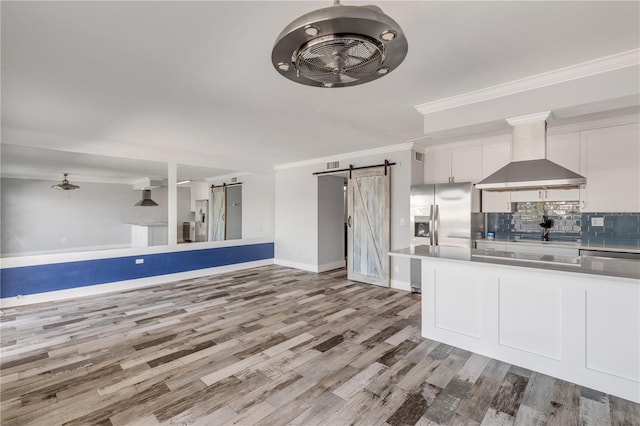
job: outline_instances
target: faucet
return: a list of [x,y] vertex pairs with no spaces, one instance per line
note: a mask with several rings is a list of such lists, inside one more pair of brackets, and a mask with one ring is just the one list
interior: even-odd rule
[[542,217],[543,222],[539,224],[543,229],[542,236],[542,241],[549,241],[549,236],[550,228],[554,226],[554,221],[553,219],[549,219],[548,216],[544,215]]

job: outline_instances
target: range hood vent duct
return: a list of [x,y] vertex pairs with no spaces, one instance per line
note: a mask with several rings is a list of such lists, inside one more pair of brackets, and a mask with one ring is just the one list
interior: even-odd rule
[[546,118],[550,115],[550,111],[510,119],[506,120],[512,127],[512,161],[502,168],[476,184],[476,188],[489,191],[535,190],[552,188],[567,189],[576,188],[586,183],[586,179],[582,176],[551,161],[546,158]]
[[135,204],[135,206],[158,206],[158,204],[151,199],[151,190],[143,190],[142,193],[143,197],[140,201]]

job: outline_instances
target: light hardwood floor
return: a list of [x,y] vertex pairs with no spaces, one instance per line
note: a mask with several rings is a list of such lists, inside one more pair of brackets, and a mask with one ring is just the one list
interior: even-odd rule
[[347,281],[344,270],[315,274],[277,266],[270,266],[88,298],[6,309],[2,318],[1,425],[216,425],[220,424],[305,425],[414,425],[452,424],[479,425],[629,425],[640,424],[640,406],[625,400],[420,337],[420,295]]

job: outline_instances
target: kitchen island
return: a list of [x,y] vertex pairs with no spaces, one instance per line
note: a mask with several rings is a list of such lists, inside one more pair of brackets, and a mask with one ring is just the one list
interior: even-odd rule
[[144,247],[168,244],[168,224],[165,222],[158,222],[156,223],[128,223],[131,227],[131,235],[132,247]]
[[393,251],[389,255],[420,259],[422,263],[422,336],[514,364],[636,402],[640,402],[640,261],[581,257],[436,246],[419,246]]

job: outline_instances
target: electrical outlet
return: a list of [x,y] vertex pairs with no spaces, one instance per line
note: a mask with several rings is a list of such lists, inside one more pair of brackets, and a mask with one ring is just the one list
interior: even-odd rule
[[135,259],[135,264],[142,264],[144,263],[144,259],[140,258],[141,259]]
[[403,218],[400,218],[400,226],[404,226],[405,224],[405,218],[401,217]]
[[602,217],[592,217],[591,220],[591,226],[604,226],[604,218]]

